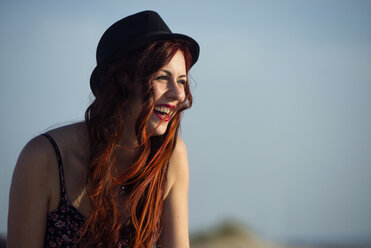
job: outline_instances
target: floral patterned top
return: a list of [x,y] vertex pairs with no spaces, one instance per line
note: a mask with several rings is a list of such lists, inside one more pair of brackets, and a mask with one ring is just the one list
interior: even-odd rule
[[[55,247],[59,247],[70,248],[75,247],[76,242],[75,237],[74,239],[75,234],[79,235],[78,230],[84,223],[86,219],[70,202],[67,197],[65,186],[62,159],[59,149],[56,143],[52,137],[48,133],[41,134],[48,139],[53,146],[56,153],[57,160],[59,169],[60,189],[60,201],[58,207],[47,215],[47,219],[45,236],[44,247],[46,248]],[[128,235],[125,235],[120,241],[116,248],[128,248]]]

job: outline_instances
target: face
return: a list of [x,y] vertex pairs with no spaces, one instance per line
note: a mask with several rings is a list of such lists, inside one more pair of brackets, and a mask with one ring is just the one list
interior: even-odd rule
[[155,105],[154,110],[151,115],[147,127],[147,133],[154,135],[163,135],[166,131],[173,112],[180,103],[185,100],[185,86],[188,80],[184,56],[182,51],[178,50],[175,54],[171,61],[157,72],[153,81],[152,82]]

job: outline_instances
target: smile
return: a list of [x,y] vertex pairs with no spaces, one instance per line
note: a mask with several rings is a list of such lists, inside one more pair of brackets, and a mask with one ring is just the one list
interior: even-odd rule
[[171,118],[171,114],[170,116],[171,111],[175,106],[167,104],[158,104],[160,105],[155,105],[154,109],[154,113],[159,119],[168,122]]

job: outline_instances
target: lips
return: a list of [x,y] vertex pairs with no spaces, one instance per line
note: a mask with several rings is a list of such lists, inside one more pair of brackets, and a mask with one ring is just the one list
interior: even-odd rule
[[160,120],[168,122],[171,118],[171,110],[175,108],[175,106],[174,105],[164,104],[157,104],[159,105],[155,105],[154,109],[154,113]]

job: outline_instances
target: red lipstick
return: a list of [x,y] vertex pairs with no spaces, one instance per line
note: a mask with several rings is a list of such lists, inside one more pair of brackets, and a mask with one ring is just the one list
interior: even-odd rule
[[161,120],[168,122],[170,120],[170,116],[169,115],[163,116],[155,112],[153,113]]
[[174,105],[166,104],[156,104],[156,106],[160,106],[167,107],[171,109],[175,108],[175,106]]
[[[161,120],[167,122],[171,119],[171,111],[169,114],[165,114],[155,110],[154,111],[153,113]],[[174,109],[175,107],[174,105],[166,104],[156,104],[155,107],[165,107],[170,109]]]

